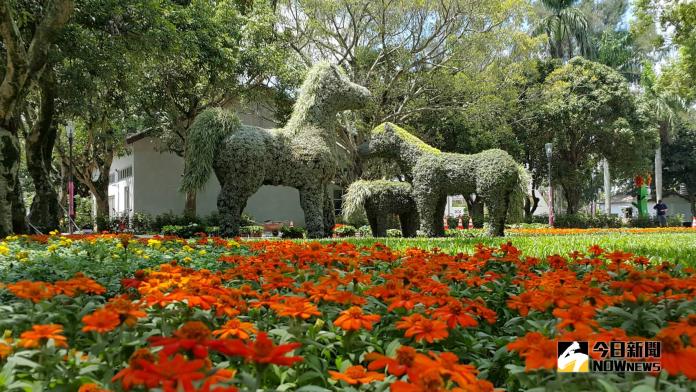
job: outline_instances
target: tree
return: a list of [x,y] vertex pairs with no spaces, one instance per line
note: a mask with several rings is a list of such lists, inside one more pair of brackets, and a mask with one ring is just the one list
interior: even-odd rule
[[[505,2],[486,0],[404,1],[334,0],[304,1],[286,0],[280,3],[281,28],[289,33],[291,47],[307,66],[318,59],[327,59],[345,68],[353,80],[369,88],[375,97],[367,109],[348,119],[340,143],[346,149],[342,182],[349,183],[361,172],[378,172],[369,167],[361,167],[355,151],[370,129],[382,122],[390,121],[403,126],[448,151],[469,152],[508,140],[509,128],[503,125],[508,115],[506,100],[515,94],[510,92],[522,65],[538,48],[540,40],[523,33],[521,25],[528,12],[527,3],[516,0]],[[502,98],[495,94],[505,91]]]
[[601,158],[605,158],[620,172],[626,173],[639,169],[644,170],[647,166],[645,157],[651,155],[648,151],[655,146],[657,135],[645,110],[637,104],[624,78],[609,67],[579,57],[571,60],[564,66],[552,72],[545,80],[542,98],[545,102],[542,107],[542,134],[537,136],[554,142],[553,176],[561,184],[569,215],[579,211],[584,180],[598,163]]
[[[675,193],[686,197],[690,204],[692,216],[696,216],[696,159],[696,128],[693,117],[689,122],[681,122],[674,133],[674,137],[672,143],[664,146],[665,153],[664,164],[665,185]],[[686,196],[681,192],[682,186],[686,191]]]
[[534,29],[535,35],[545,34],[548,39],[548,48],[550,56],[554,58],[558,58],[566,60],[571,58],[576,54],[586,55],[590,53],[590,48],[588,37],[588,22],[586,16],[579,7],[575,6],[576,0],[540,0],[542,6],[541,17]]
[[[20,155],[18,135],[19,119],[17,108],[21,106],[28,89],[41,75],[48,59],[48,50],[73,11],[73,2],[69,0],[51,0],[36,7],[29,7],[23,2],[14,2],[4,1],[0,3],[0,36],[2,40],[2,54],[5,58],[2,81],[0,85],[0,179],[0,237],[14,231],[22,231],[26,229],[24,222],[25,214],[18,177]],[[21,19],[17,18],[17,9],[23,10]]]
[[[143,63],[146,78],[137,93],[138,105],[146,115],[142,122],[161,137],[164,150],[173,152],[185,158],[188,131],[196,116],[207,108],[230,106],[260,88],[265,88],[274,82],[274,76],[281,76],[293,65],[286,62],[284,41],[274,30],[275,18],[271,2],[261,1],[226,0],[217,2],[193,1],[183,6],[172,7],[168,16],[169,27],[162,48]],[[187,193],[186,211],[187,215],[195,215],[196,201],[194,190]]]

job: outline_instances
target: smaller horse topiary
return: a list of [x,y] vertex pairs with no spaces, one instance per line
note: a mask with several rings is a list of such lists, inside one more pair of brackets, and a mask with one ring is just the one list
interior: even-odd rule
[[497,149],[493,149],[470,155],[443,152],[427,144],[407,131],[391,123],[384,123],[372,130],[368,141],[359,146],[359,154],[364,157],[379,157],[394,160],[400,167],[405,176],[412,181],[414,198],[420,215],[421,229],[427,236],[444,236],[443,219],[447,196],[459,194],[465,195],[474,194],[482,197],[489,209],[489,235],[504,236],[504,227],[510,208],[521,209],[523,196],[526,194],[524,169],[507,152]]
[[395,214],[399,216],[403,237],[415,237],[419,226],[419,219],[416,204],[412,194],[412,186],[405,182],[380,180],[372,181],[360,180],[350,184],[344,197],[343,212],[344,219],[350,219],[359,214],[363,207],[374,237],[387,237],[387,220],[389,214]]

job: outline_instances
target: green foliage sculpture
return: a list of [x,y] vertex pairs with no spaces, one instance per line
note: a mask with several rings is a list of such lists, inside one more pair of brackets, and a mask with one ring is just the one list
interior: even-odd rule
[[348,219],[357,214],[364,208],[373,236],[378,237],[387,237],[387,222],[389,214],[395,214],[399,216],[403,237],[415,237],[419,226],[419,220],[416,203],[412,193],[412,186],[405,182],[380,180],[372,181],[360,180],[351,184],[344,195],[343,212],[344,219]]
[[213,109],[202,112],[191,126],[187,148],[185,171],[181,187],[184,192],[202,188],[213,170],[222,186],[218,199],[218,207],[221,217],[221,229],[225,235],[238,235],[241,214],[249,198],[264,184],[290,186],[298,189],[309,237],[317,238],[329,234],[335,222],[332,199],[326,188],[334,178],[337,168],[334,150],[336,146],[336,115],[339,111],[362,108],[371,96],[367,89],[352,82],[335,66],[322,62],[311,68],[302,86],[290,120],[284,128],[271,130],[241,125],[234,114],[223,109]]
[[366,157],[380,157],[395,160],[407,177],[412,178],[414,196],[420,216],[421,228],[427,236],[444,236],[443,218],[447,195],[460,194],[468,195],[474,193],[483,198],[489,209],[489,234],[500,236],[504,235],[504,227],[510,205],[519,203],[512,199],[519,199],[521,185],[524,181],[516,161],[503,150],[493,149],[470,155],[449,153],[445,153],[427,144],[405,130],[391,123],[385,123],[372,130],[369,140],[360,146],[359,153]]

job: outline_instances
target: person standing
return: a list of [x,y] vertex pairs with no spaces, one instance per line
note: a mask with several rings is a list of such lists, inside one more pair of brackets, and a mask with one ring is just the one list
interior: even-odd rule
[[661,227],[665,227],[667,223],[666,220],[666,212],[668,211],[668,207],[667,206],[662,200],[658,200],[658,203],[653,207],[657,212],[657,216],[660,228]]

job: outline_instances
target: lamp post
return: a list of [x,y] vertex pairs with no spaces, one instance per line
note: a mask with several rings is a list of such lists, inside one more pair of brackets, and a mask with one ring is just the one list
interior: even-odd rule
[[73,148],[74,130],[75,130],[73,122],[69,121],[67,124],[66,129],[68,137],[69,145],[69,163],[68,186],[68,200],[69,204],[68,209],[68,213],[69,221],[68,219],[69,233],[73,235],[73,222],[75,217],[74,204],[74,193],[73,170],[73,158],[72,154]]
[[548,171],[549,193],[549,226],[554,228],[554,221],[553,198],[553,191],[551,171],[551,164],[552,152],[553,143],[545,143],[545,150],[547,158],[548,164]]

